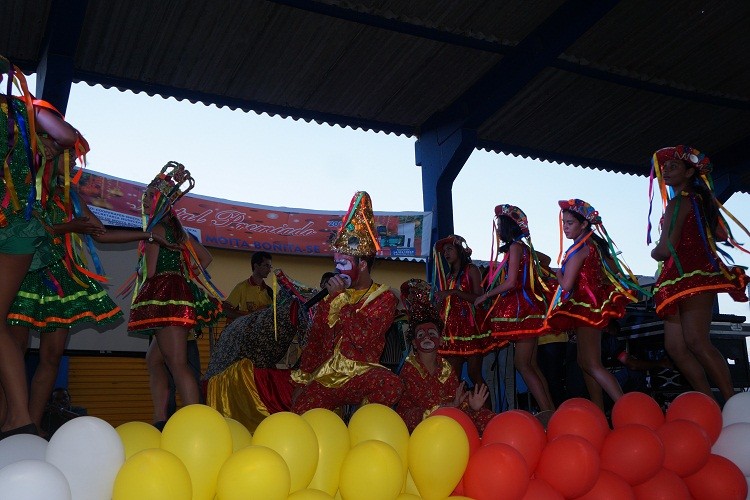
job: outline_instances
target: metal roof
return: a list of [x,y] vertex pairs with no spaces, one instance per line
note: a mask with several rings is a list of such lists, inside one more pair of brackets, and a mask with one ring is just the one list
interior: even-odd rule
[[71,80],[299,119],[419,137],[424,128],[453,120],[477,132],[478,148],[626,173],[645,174],[655,148],[687,142],[708,153],[730,191],[750,192],[747,152],[750,145],[750,1],[706,2],[702,0],[508,0],[215,0],[210,2],[181,0],[3,0],[0,21],[0,52],[27,71],[39,71],[57,79],[67,71]]

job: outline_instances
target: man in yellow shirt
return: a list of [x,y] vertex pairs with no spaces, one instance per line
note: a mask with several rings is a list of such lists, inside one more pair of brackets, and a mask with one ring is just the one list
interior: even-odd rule
[[266,307],[272,304],[272,290],[264,281],[272,269],[272,257],[269,253],[261,251],[254,253],[251,259],[252,275],[236,285],[224,302],[224,310],[229,322],[237,318]]

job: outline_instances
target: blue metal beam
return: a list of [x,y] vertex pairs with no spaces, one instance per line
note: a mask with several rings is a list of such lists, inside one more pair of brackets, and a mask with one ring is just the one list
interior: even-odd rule
[[36,94],[38,98],[43,99],[53,104],[61,113],[65,114],[74,76],[74,66],[75,54],[83,26],[88,0],[53,0],[51,6],[47,21],[43,54],[37,69],[37,79]]

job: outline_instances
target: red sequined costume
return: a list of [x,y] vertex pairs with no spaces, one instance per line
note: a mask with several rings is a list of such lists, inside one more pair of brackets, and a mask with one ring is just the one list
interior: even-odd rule
[[573,289],[569,292],[564,291],[558,292],[558,296],[546,319],[546,325],[554,330],[561,331],[571,330],[579,326],[587,326],[600,329],[606,328],[611,320],[625,316],[625,307],[627,303],[637,301],[636,297],[621,286],[614,284],[614,278],[610,278],[604,267],[599,249],[590,238],[586,243],[588,250],[588,254],[581,267]]
[[[483,330],[489,330],[494,338],[509,340],[515,340],[540,336],[549,332],[544,323],[550,294],[536,270],[532,261],[529,247],[523,242],[514,243],[522,246],[522,255],[518,266],[516,286],[493,299],[490,308],[486,313],[483,325]],[[509,263],[506,261],[505,268],[499,271],[507,276]]]
[[[706,229],[699,221],[701,201],[699,195],[683,193],[681,202],[690,203],[691,208],[682,228],[680,239],[675,249],[677,260],[672,255],[664,262],[654,288],[654,297],[657,315],[664,316],[677,314],[677,306],[681,300],[701,293],[712,292],[727,292],[736,302],[747,302],[748,298],[745,291],[749,279],[740,267],[728,268],[714,250],[704,242],[701,233],[706,234]],[[695,209],[700,210],[697,217]]]
[[[437,358],[439,368],[435,374],[430,373],[415,354],[411,353],[406,359],[400,375],[404,388],[404,392],[395,409],[405,422],[410,432],[424,419],[428,416],[442,404],[450,403],[454,401],[459,382],[458,378],[449,363],[441,357]],[[472,420],[481,434],[489,421],[496,415],[485,407],[475,412],[465,401],[460,407]]]
[[310,409],[318,407],[332,409],[351,404],[379,403],[388,406],[395,404],[402,392],[401,382],[396,375],[378,363],[385,345],[385,334],[393,322],[398,299],[386,286],[373,283],[368,290],[347,289],[335,296],[330,296],[318,304],[302,355],[299,369],[292,373],[294,383],[305,386],[292,406],[292,411],[301,414]]
[[[443,332],[443,342],[438,354],[445,356],[469,356],[475,354],[481,354],[491,350],[492,346],[488,343],[489,333],[481,334],[475,315],[473,304],[454,295],[449,295],[438,307],[440,317],[445,325]],[[457,288],[466,292],[472,292],[474,288],[470,278],[469,267],[474,265],[470,264],[464,267],[457,277],[448,278],[446,290]]]

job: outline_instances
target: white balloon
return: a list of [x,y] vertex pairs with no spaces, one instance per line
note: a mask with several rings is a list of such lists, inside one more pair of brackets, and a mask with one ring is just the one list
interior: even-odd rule
[[0,497],[15,500],[72,500],[72,494],[64,474],[54,466],[41,460],[21,460],[8,465],[0,470]]
[[50,440],[46,454],[46,461],[60,469],[69,483],[72,497],[77,500],[109,500],[112,496],[114,481],[119,470],[125,460],[125,452],[121,439],[113,427],[105,421],[95,417],[85,416],[70,420],[57,430]]
[[744,422],[750,422],[750,392],[740,392],[731,397],[726,403],[722,411],[722,418],[724,427],[737,423]]
[[719,437],[712,447],[712,453],[727,458],[740,468],[745,476],[750,476],[750,423],[736,423],[723,428]]
[[12,463],[23,460],[38,460],[45,461],[46,450],[48,443],[46,440],[38,436],[29,434],[20,434],[11,436],[0,441],[0,469]]

